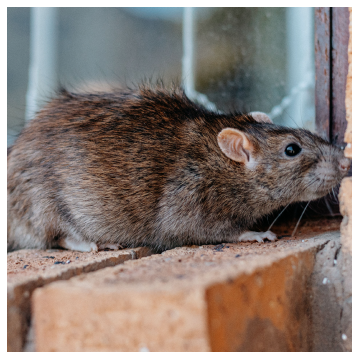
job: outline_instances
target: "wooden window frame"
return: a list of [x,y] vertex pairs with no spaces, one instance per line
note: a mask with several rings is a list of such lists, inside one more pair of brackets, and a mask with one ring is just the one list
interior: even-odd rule
[[347,124],[346,119],[345,101],[346,83],[348,68],[349,19],[349,8],[345,7],[317,7],[315,10],[315,62],[316,84],[315,88],[316,126],[316,132],[322,137],[328,140],[332,143],[344,149],[345,145],[344,136]]
[[[315,14],[315,123],[316,133],[333,144],[344,149],[345,145],[344,138],[344,134],[347,126],[345,102],[348,67],[349,22],[349,8],[345,7],[315,7]],[[333,196],[330,194],[315,202],[306,210],[306,216],[310,218],[315,217],[340,216],[339,202],[333,201]],[[291,206],[291,211],[296,218],[303,210],[303,204],[295,204]],[[350,169],[348,176],[352,176],[352,170]],[[284,221],[287,216],[283,216]]]

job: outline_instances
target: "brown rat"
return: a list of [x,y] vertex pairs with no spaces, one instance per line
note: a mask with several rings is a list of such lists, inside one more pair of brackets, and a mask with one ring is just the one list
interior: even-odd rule
[[272,232],[257,233],[248,231],[258,219],[292,202],[313,200],[327,194],[347,173],[351,162],[343,156],[343,152],[309,131],[276,126],[262,113],[224,115],[211,112],[191,102],[180,89],[169,90],[145,87],[136,90],[91,94],[77,94],[64,91],[44,108],[25,128],[8,153],[8,249],[31,248],[50,248],[56,245],[85,251],[108,247],[112,248],[140,246],[148,246],[161,250],[183,245],[270,239],[276,238]]

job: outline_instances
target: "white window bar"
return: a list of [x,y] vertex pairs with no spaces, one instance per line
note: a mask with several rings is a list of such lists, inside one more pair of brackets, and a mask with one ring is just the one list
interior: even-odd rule
[[31,119],[39,109],[41,105],[41,99],[43,99],[54,91],[57,85],[57,8],[35,7],[31,8],[30,23],[30,54],[29,75],[28,88],[26,96],[26,107],[25,118],[27,122]]
[[214,111],[218,111],[215,105],[208,99],[206,95],[200,93],[195,90],[195,83],[194,79],[195,67],[194,46],[195,48],[194,8],[190,7],[185,7],[183,13],[183,26],[182,30],[183,46],[182,69],[182,81],[185,93],[191,99],[201,104],[208,109]]
[[279,105],[274,106],[268,115],[272,119],[284,115],[282,124],[288,126],[293,126],[292,118],[298,125],[305,121],[307,125],[304,127],[310,127],[309,124],[313,124],[310,129],[314,129],[314,118],[315,114],[313,92],[315,84],[314,77],[314,60],[313,25],[313,8],[305,7],[301,8],[295,7],[290,7],[286,9],[287,57],[287,91],[288,95],[283,98]]

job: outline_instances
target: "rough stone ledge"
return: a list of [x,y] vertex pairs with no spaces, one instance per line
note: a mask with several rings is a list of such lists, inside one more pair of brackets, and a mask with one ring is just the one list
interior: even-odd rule
[[343,216],[343,220],[341,226],[341,254],[342,258],[341,263],[341,275],[343,279],[343,299],[340,308],[341,309],[340,316],[341,329],[346,339],[343,344],[346,351],[352,351],[352,219],[352,177],[343,178],[339,194],[340,206],[340,210]]
[[33,313],[36,351],[238,351],[307,351],[312,349],[311,336],[311,278],[317,254],[332,239],[339,238],[339,232],[330,232],[307,239],[283,240],[273,243],[258,244],[246,243],[181,247],[119,266],[81,275],[66,281],[60,281],[35,290],[33,297]]
[[34,290],[54,281],[68,279],[77,275],[116,265],[128,260],[140,258],[152,254],[148,248],[141,247],[141,248],[113,251],[104,251],[96,253],[84,253],[76,251],[58,250],[21,250],[9,253],[7,257],[8,266],[7,285],[7,324],[8,336],[7,351],[21,351],[24,344],[30,321],[31,297]]
[[[346,317],[350,314],[351,321],[351,290],[348,296],[346,288],[351,288],[351,277],[347,278],[343,269],[346,259],[339,236],[330,241],[317,253],[315,264],[311,278],[311,288],[312,336],[312,351],[325,352],[351,351],[351,325],[348,329]],[[346,312],[350,306],[350,312]]]

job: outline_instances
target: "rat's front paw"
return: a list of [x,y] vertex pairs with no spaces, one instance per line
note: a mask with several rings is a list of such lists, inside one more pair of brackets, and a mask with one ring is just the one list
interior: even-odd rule
[[90,242],[91,252],[93,252],[97,253],[99,249],[97,245],[98,244],[96,244],[92,242],[91,244]]
[[239,236],[238,241],[256,241],[262,243],[264,239],[269,239],[267,240],[273,241],[277,240],[277,235],[270,231],[263,232],[259,232],[247,231],[249,232],[245,232]]
[[123,248],[120,244],[108,243],[104,243],[106,244],[100,244],[98,247],[99,250],[109,249],[114,250],[124,249]]
[[89,242],[79,239],[75,239],[72,237],[64,237],[66,238],[61,238],[58,243],[58,245],[66,249],[84,252],[96,252],[98,251],[98,247],[95,243],[91,242]]

